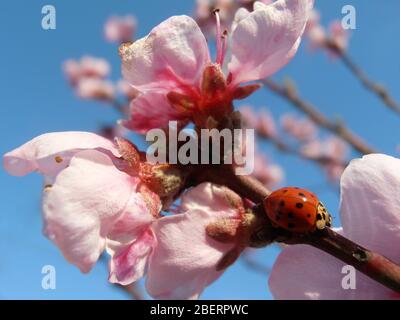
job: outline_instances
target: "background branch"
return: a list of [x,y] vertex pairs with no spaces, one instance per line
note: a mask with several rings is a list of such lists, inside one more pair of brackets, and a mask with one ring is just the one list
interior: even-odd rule
[[366,89],[370,91],[376,95],[393,111],[400,114],[400,106],[391,96],[387,89],[383,86],[371,80],[361,68],[353,61],[349,55],[338,47],[334,41],[328,39],[325,43],[326,49],[332,50],[341,60],[346,67],[350,70]]
[[262,83],[273,92],[286,99],[294,106],[309,117],[314,123],[338,136],[348,143],[357,151],[362,154],[376,153],[376,150],[368,145],[359,137],[353,133],[341,123],[336,121],[332,121],[323,115],[316,107],[300,98],[297,94],[293,84],[288,82],[283,85],[278,84],[271,79],[264,79]]

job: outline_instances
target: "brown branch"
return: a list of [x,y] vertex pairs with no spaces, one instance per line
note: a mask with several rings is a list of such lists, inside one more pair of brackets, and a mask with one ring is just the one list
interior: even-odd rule
[[292,84],[286,82],[285,85],[281,85],[275,82],[271,79],[264,79],[263,82],[265,86],[275,93],[286,99],[294,106],[308,116],[314,123],[338,136],[348,143],[356,150],[362,154],[376,153],[376,150],[366,144],[361,138],[357,136],[341,123],[332,121],[322,114],[318,109],[318,108],[300,98],[297,94]]
[[298,234],[279,228],[272,227],[261,204],[270,191],[266,188],[257,180],[249,176],[236,176],[233,169],[230,165],[209,165],[207,166],[198,166],[199,170],[194,170],[191,177],[192,181],[198,183],[207,181],[226,186],[242,196],[249,199],[257,204],[255,212],[260,219],[264,219],[265,223],[264,229],[256,234],[258,242],[269,243],[273,241],[283,242],[289,244],[307,244],[319,249],[339,259],[347,264],[354,266],[359,271],[387,287],[397,292],[400,292],[400,266],[381,255],[364,248],[328,228],[310,233]]
[[387,89],[381,85],[371,80],[361,68],[353,61],[349,55],[339,48],[337,46],[334,42],[328,39],[325,44],[328,49],[333,51],[341,60],[346,67],[350,70],[366,89],[377,95],[393,112],[400,113],[400,106],[391,96]]

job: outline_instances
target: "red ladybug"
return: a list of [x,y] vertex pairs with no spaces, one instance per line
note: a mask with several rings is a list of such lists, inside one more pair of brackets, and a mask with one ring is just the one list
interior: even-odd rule
[[323,229],[332,225],[332,219],[325,207],[318,199],[316,195],[306,190],[295,187],[285,187],[272,192],[269,196],[265,198],[263,204],[266,212],[275,227],[280,227],[295,232],[301,233],[313,231],[316,229]]

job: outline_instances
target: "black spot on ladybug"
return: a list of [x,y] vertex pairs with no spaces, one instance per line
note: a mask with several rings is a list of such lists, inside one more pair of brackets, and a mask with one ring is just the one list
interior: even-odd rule
[[318,213],[316,217],[318,221],[319,220],[322,220],[322,217],[320,213]]
[[296,203],[296,207],[300,209],[303,208],[303,204],[301,203]]
[[288,213],[288,218],[294,218],[294,214],[291,212]]
[[293,188],[299,190],[301,188],[297,187],[295,187]]
[[311,218],[311,214],[307,214],[307,217],[310,218]]
[[286,206],[285,205],[285,203],[282,199],[282,202],[281,200],[279,205],[282,207]]
[[286,189],[282,191],[284,192],[282,193],[287,193],[289,191]]
[[300,193],[297,194],[302,197],[306,197],[305,194],[300,192]]
[[288,223],[288,228],[292,229],[295,228],[295,224],[293,223]]

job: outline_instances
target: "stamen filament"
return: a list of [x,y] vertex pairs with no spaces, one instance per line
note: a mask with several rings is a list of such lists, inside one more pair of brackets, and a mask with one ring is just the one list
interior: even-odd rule
[[216,63],[222,65],[221,62],[223,59],[223,44],[221,30],[221,23],[219,13],[219,9],[216,9],[212,12],[215,14],[216,20],[216,47],[217,51],[216,58]]
[[221,53],[221,59],[220,63],[221,67],[223,66],[226,53],[227,47],[227,39],[228,31],[226,30],[225,29],[221,37],[222,46]]

